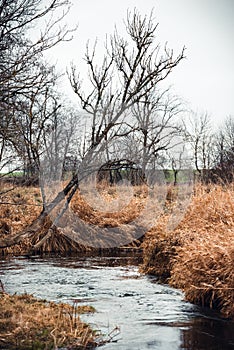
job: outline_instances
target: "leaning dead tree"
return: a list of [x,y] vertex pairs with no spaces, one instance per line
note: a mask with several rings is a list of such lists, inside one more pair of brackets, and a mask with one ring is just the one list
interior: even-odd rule
[[[89,75],[90,91],[82,91],[82,78],[77,72],[76,66],[72,65],[69,75],[72,88],[77,96],[82,108],[88,115],[90,131],[89,141],[86,145],[85,155],[81,164],[66,186],[59,191],[50,202],[45,204],[44,209],[40,215],[27,230],[12,238],[0,241],[0,248],[17,243],[22,239],[33,235],[46,224],[46,230],[37,242],[34,247],[39,248],[56,230],[56,226],[66,210],[72,198],[79,187],[80,181],[92,170],[89,166],[91,160],[96,157],[106,144],[115,138],[126,135],[130,132],[131,126],[125,120],[135,104],[145,101],[145,97],[159,85],[172,71],[184,57],[185,48],[176,56],[166,45],[162,51],[159,44],[155,43],[157,28],[152,15],[143,17],[136,11],[127,15],[126,27],[127,39],[121,37],[116,29],[114,34],[110,38],[105,47],[105,53],[101,65],[96,64],[96,44],[91,51],[88,45],[85,57]],[[52,214],[53,220],[49,221]]]

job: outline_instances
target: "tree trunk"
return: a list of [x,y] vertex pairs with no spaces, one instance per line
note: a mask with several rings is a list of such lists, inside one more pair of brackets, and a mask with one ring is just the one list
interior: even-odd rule
[[[45,240],[47,235],[48,239],[51,233],[51,229],[53,232],[56,228],[56,225],[67,209],[70,202],[73,196],[78,188],[78,178],[76,174],[61,192],[59,192],[52,202],[47,205],[40,214],[33,222],[31,225],[18,234],[6,237],[0,239],[0,248],[2,249],[10,247],[20,243],[26,239],[32,239],[34,235],[40,232],[44,232],[41,239],[42,242],[39,241],[35,246],[37,249]],[[66,197],[66,203],[64,207],[58,211],[55,217],[55,220],[52,221],[50,217],[51,212],[57,208],[61,203]],[[32,245],[32,250],[34,248]]]

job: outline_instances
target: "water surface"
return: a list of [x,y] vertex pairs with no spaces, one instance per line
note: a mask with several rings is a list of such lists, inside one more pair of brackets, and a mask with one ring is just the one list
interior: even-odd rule
[[220,318],[216,313],[202,309],[184,301],[183,293],[165,285],[159,284],[155,278],[142,275],[138,272],[137,260],[131,257],[83,257],[32,259],[21,258],[2,260],[0,264],[1,279],[8,293],[21,293],[26,292],[41,298],[59,302],[66,302],[73,303],[75,299],[81,305],[91,305],[95,307],[96,313],[81,316],[83,320],[91,324],[93,328],[101,331],[107,339],[113,340],[102,347],[103,350],[144,350],[148,349],[167,350],[201,350],[205,349],[214,350],[225,350],[234,349],[233,323]]

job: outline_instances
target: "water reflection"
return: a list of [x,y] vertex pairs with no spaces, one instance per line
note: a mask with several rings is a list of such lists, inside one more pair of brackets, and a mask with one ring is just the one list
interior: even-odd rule
[[212,317],[206,318],[202,314],[200,318],[194,318],[192,323],[190,327],[181,331],[181,343],[182,349],[197,350],[229,350],[234,349],[234,335],[233,331],[234,327],[234,323],[223,320],[217,319],[213,319]]
[[70,302],[74,299],[78,300],[82,304],[90,304],[98,310],[95,314],[82,316],[84,320],[92,324],[95,329],[99,329],[107,336],[116,326],[120,328],[112,342],[103,346],[102,350],[144,350],[148,349],[165,350],[201,350],[205,349],[218,350],[228,350],[234,348],[234,341],[232,332],[233,323],[219,318],[215,313],[200,309],[191,304],[184,301],[182,293],[165,285],[158,284],[155,278],[150,278],[139,274],[137,264],[139,257],[130,256],[120,257],[116,256],[98,257],[87,256],[78,258],[61,258],[57,257],[45,259],[38,258],[28,260],[24,259],[4,260],[0,262],[0,268],[1,278],[7,291],[11,293],[22,293],[26,291],[42,298],[46,298],[50,300]]

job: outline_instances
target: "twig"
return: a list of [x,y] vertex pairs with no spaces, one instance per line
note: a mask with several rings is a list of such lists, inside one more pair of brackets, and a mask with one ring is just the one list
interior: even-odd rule
[[1,280],[0,281],[0,285],[1,293],[6,294],[4,286]]
[[34,206],[42,206],[42,204],[34,204],[22,203],[18,203],[4,202],[0,202],[0,205],[19,205]]

